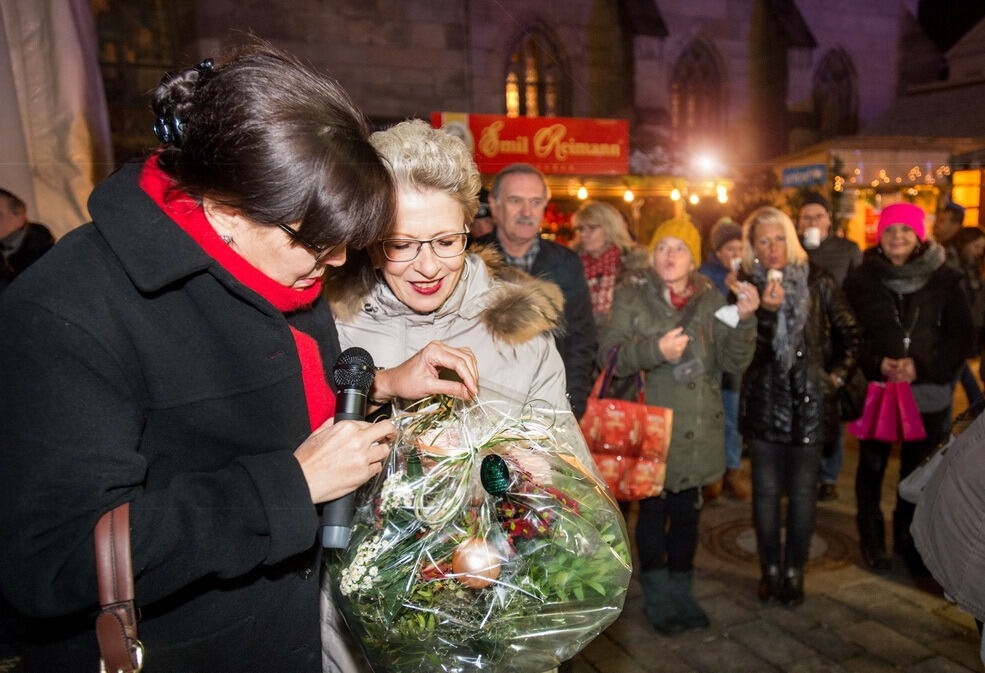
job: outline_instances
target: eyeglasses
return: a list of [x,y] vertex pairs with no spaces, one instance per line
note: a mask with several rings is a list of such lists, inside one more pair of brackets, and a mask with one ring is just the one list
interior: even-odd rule
[[382,248],[385,258],[393,262],[410,262],[417,258],[424,244],[428,244],[436,256],[443,258],[452,258],[464,253],[467,242],[468,233],[463,232],[459,233],[447,234],[426,240],[393,238],[382,240]]
[[314,256],[316,261],[320,261],[323,258],[330,252],[338,248],[338,245],[334,246],[320,245],[314,244],[303,237],[289,225],[279,222],[278,221],[277,226],[290,236],[296,242],[309,250]]

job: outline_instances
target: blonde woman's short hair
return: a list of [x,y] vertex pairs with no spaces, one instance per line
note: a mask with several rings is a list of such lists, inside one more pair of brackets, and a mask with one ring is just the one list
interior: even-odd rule
[[422,191],[433,190],[445,193],[462,205],[465,226],[471,224],[478,209],[479,202],[478,195],[481,185],[479,172],[467,147],[459,138],[439,129],[435,129],[421,119],[412,119],[397,124],[385,130],[373,133],[369,140],[384,160],[398,188],[409,187]]
[[[614,244],[624,252],[632,248],[634,244],[629,234],[625,220],[621,213],[614,207],[606,203],[595,201],[587,201],[572,216],[572,226],[596,224],[601,227],[606,239],[609,244]],[[571,247],[580,252],[581,245],[580,238]]]
[[788,215],[782,211],[772,206],[763,206],[753,211],[745,220],[743,224],[743,254],[742,259],[743,269],[751,275],[756,254],[754,250],[753,241],[756,235],[756,228],[763,224],[778,224],[783,228],[786,241],[787,262],[796,266],[801,266],[807,263],[808,257],[801,245],[794,224]]

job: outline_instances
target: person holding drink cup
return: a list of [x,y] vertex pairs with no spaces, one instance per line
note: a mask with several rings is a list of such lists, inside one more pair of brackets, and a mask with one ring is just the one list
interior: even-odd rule
[[[860,336],[855,318],[832,275],[809,263],[790,218],[777,208],[763,207],[754,211],[743,224],[743,272],[761,292],[756,353],[744,376],[740,404],[740,429],[749,446],[752,470],[754,523],[762,571],[758,592],[760,600],[796,605],[804,601],[804,570],[815,521],[818,468],[822,444],[838,430],[840,416],[835,392],[855,369]],[[781,545],[781,498],[787,495],[786,546]]]

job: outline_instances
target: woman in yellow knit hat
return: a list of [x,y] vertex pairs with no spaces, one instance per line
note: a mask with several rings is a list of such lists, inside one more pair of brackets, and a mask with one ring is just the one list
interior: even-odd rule
[[651,239],[649,265],[629,271],[615,290],[610,321],[602,330],[600,360],[604,367],[613,348],[618,347],[616,376],[630,376],[643,369],[646,375],[646,404],[672,408],[675,414],[663,493],[641,501],[636,536],[640,556],[645,616],[664,635],[708,625],[708,618],[691,594],[693,560],[696,549],[701,486],[720,480],[725,469],[723,409],[718,385],[724,370],[740,375],[752,358],[755,346],[757,290],[746,282],[737,286],[737,307],[723,310],[725,299],[706,278],[695,272],[700,259],[700,234],[686,218],[677,218],[662,222]]

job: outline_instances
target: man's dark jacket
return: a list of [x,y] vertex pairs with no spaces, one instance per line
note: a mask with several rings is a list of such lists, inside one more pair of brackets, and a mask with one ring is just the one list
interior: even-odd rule
[[0,258],[0,290],[4,289],[14,278],[35,262],[53,246],[55,242],[53,237],[48,228],[41,224],[29,222],[25,224],[25,234],[17,250],[5,258]]
[[784,372],[776,358],[772,343],[777,323],[777,312],[760,307],[756,312],[758,333],[755,355],[742,380],[740,403],[740,432],[744,438],[790,445],[822,444],[835,438],[841,420],[835,388],[828,375],[834,373],[846,381],[857,365],[861,332],[854,315],[833,276],[811,263],[808,275],[808,318],[800,335],[791,335],[791,346],[794,350],[794,360],[789,371]]
[[845,280],[852,270],[859,267],[862,262],[861,252],[857,244],[850,240],[830,233],[820,244],[816,249],[806,249],[810,263],[820,267],[832,275],[839,286],[843,285]]
[[[552,281],[559,286],[564,297],[564,324],[562,333],[556,336],[556,344],[565,365],[566,385],[573,412],[579,419],[584,412],[588,395],[591,389],[593,365],[597,350],[597,337],[588,287],[581,261],[575,252],[553,241],[541,239],[539,252],[530,271],[532,275]],[[497,236],[494,232],[475,241],[481,245],[493,245],[502,252]]]
[[94,671],[99,668],[92,618],[97,605],[92,529],[100,514],[125,501],[131,501],[131,527],[140,636],[147,648],[145,672],[252,671],[320,672],[319,579],[311,564],[319,519],[294,451],[311,432],[292,324],[321,343],[323,364],[330,369],[339,351],[333,319],[324,301],[288,317],[231,276],[171,221],[137,185],[138,165],[128,165],[96,188],[88,205],[95,221],[74,230],[0,296],[0,419],[0,581],[5,599],[33,620],[25,654],[28,671]]

